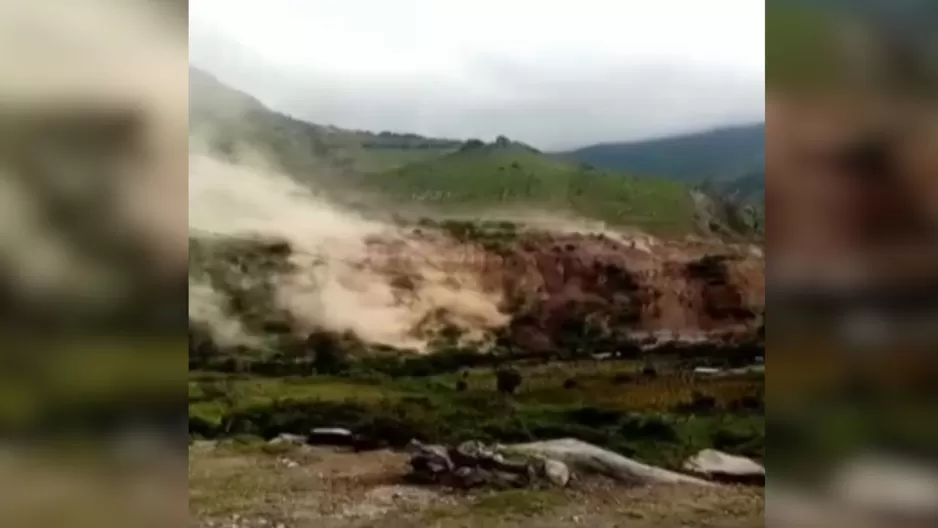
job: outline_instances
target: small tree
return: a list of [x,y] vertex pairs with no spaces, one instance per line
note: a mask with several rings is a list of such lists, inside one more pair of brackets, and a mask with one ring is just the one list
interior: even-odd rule
[[326,332],[315,332],[307,338],[307,346],[314,354],[312,365],[318,374],[336,374],[342,371],[348,367],[348,362],[346,352],[343,348],[343,343],[333,334]]
[[522,383],[522,377],[520,373],[513,369],[503,369],[496,372],[497,390],[502,393],[511,395],[515,393],[517,389]]
[[484,142],[478,139],[471,139],[466,141],[460,149],[464,151],[482,148],[486,145]]
[[657,378],[658,374],[657,370],[652,364],[648,364],[643,367],[642,371],[642,375],[646,378],[651,379]]

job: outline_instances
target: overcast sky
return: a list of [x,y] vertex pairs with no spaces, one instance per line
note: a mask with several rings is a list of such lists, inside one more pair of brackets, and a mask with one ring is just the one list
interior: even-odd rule
[[568,148],[598,142],[645,138],[729,124],[762,121],[764,114],[764,1],[755,0],[190,0],[190,62],[279,110],[313,122],[351,128],[413,132],[434,136],[492,139],[500,133],[544,149]]

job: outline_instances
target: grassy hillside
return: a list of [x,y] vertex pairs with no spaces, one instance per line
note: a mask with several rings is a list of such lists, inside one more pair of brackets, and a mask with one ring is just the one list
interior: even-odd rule
[[220,153],[233,155],[246,146],[261,153],[287,173],[303,181],[322,178],[327,175],[383,171],[452,152],[463,143],[456,140],[427,138],[414,134],[402,134],[384,131],[379,133],[350,130],[305,122],[269,109],[256,99],[224,84],[209,74],[190,67],[190,129],[193,134],[209,138],[209,146]]
[[519,143],[502,140],[490,145],[467,143],[460,151],[446,156],[408,165],[385,173],[366,176],[361,181],[364,188],[373,190],[393,201],[453,212],[491,209],[510,210],[536,210],[544,212],[565,212],[622,226],[636,226],[654,233],[670,234],[689,232],[693,227],[693,205],[686,187],[678,183],[650,178],[644,178],[598,170],[557,160]]
[[[429,138],[413,134],[356,131],[309,123],[272,111],[255,98],[229,87],[208,74],[192,68],[190,72],[190,130],[194,137],[207,138],[208,146],[217,153],[232,157],[257,152],[302,183],[316,182],[336,200],[350,204],[406,206],[408,212],[476,215],[497,212],[561,213],[605,222],[613,226],[636,227],[659,235],[678,235],[696,231],[721,215],[699,209],[691,198],[688,185],[662,178],[629,176],[642,171],[614,171],[549,155],[502,137],[489,146],[477,140],[465,141]],[[730,149],[755,155],[756,146],[763,148],[764,126],[757,130],[743,129],[719,132],[709,141],[691,137],[652,141],[654,153],[647,159],[683,158],[684,171],[690,175],[693,167],[712,166],[717,160],[713,153]],[[733,176],[749,173],[741,168]],[[677,154],[689,149],[693,155]]]

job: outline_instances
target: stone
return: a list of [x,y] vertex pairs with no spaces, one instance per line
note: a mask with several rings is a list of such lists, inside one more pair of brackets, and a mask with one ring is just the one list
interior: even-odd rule
[[683,470],[699,475],[715,481],[748,484],[765,484],[765,470],[763,466],[748,458],[732,455],[711,449],[704,449],[683,463]]
[[566,464],[556,460],[548,459],[544,461],[544,475],[550,483],[558,487],[565,487],[568,483],[570,479],[570,470]]
[[268,442],[271,445],[304,445],[307,443],[307,439],[305,436],[286,433],[283,433]]
[[477,441],[465,442],[455,447],[448,448],[437,445],[426,445],[413,440],[406,449],[411,455],[412,478],[420,482],[467,489],[480,487],[505,488],[528,487],[547,480],[543,473],[543,465],[539,459],[532,457],[515,457],[508,459],[493,447]]
[[348,446],[354,444],[355,437],[350,430],[341,428],[315,428],[310,431],[309,439],[309,443],[323,445],[329,445]]
[[453,471],[455,467],[445,447],[437,445],[425,445],[413,440],[408,446],[408,451],[411,455],[410,463],[415,476],[424,481],[436,482],[445,475]]
[[468,489],[478,487],[486,483],[486,475],[482,472],[474,468],[464,466],[458,468],[453,472],[453,476],[457,482],[459,487]]

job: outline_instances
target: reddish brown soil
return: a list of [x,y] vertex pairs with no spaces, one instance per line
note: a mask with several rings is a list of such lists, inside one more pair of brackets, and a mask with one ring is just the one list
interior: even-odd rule
[[665,241],[642,238],[634,239],[602,234],[565,234],[529,232],[495,247],[484,244],[456,244],[422,232],[418,237],[433,250],[401,253],[399,248],[384,245],[384,271],[400,276],[395,281],[405,287],[409,281],[406,262],[417,258],[449,273],[453,280],[473,275],[482,287],[503,297],[504,310],[513,316],[508,331],[513,341],[524,348],[548,350],[562,345],[564,337],[572,334],[649,336],[664,339],[697,340],[720,335],[746,336],[754,333],[765,299],[763,253],[755,247],[697,240]]

